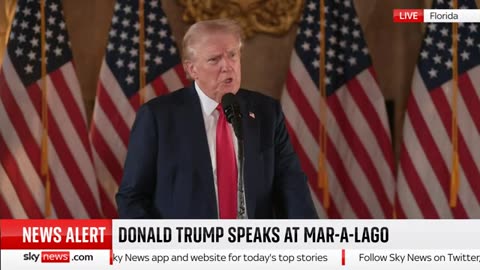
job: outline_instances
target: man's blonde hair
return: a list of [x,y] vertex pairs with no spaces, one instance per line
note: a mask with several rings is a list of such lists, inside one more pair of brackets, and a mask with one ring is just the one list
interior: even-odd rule
[[218,19],[212,20],[200,21],[190,26],[183,38],[182,47],[182,61],[191,60],[191,59],[195,52],[193,46],[200,38],[206,34],[211,33],[223,33],[232,34],[238,38],[240,49],[243,43],[243,33],[241,28],[238,23],[233,20],[227,19]]

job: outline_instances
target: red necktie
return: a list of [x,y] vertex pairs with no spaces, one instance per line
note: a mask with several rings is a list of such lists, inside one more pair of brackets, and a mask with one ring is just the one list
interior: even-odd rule
[[222,219],[235,219],[237,216],[237,168],[235,152],[230,129],[227,122],[226,117],[222,109],[220,103],[216,108],[219,112],[219,117],[216,130],[216,149],[217,177],[219,212],[219,217]]

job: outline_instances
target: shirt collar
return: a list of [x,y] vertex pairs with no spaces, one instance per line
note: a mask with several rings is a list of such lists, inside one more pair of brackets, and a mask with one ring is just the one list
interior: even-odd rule
[[195,88],[195,89],[197,92],[198,96],[199,96],[202,109],[205,115],[211,115],[215,110],[219,103],[207,96],[198,85],[195,80],[194,84]]

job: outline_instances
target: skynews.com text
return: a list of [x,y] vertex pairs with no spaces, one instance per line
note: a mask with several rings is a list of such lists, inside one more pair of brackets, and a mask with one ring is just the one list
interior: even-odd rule
[[41,251],[40,253],[34,252],[28,252],[23,255],[23,261],[30,261],[37,262],[39,261],[43,263],[68,263],[71,261],[79,262],[84,261],[94,261],[93,255],[89,254],[77,254],[70,256],[70,251]]

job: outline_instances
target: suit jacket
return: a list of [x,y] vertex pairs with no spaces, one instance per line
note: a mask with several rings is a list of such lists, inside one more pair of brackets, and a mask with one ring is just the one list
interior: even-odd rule
[[[166,218],[170,219],[193,218],[209,219],[218,218],[216,197],[213,174],[202,110],[199,97],[193,85],[167,95],[156,97],[139,108],[131,133],[123,178],[116,197],[120,218]],[[240,89],[236,95],[240,106],[244,136],[244,152],[245,156],[244,173],[245,192],[248,218],[317,218],[307,184],[306,177],[302,171],[297,157],[290,142],[279,102],[262,94]]]

